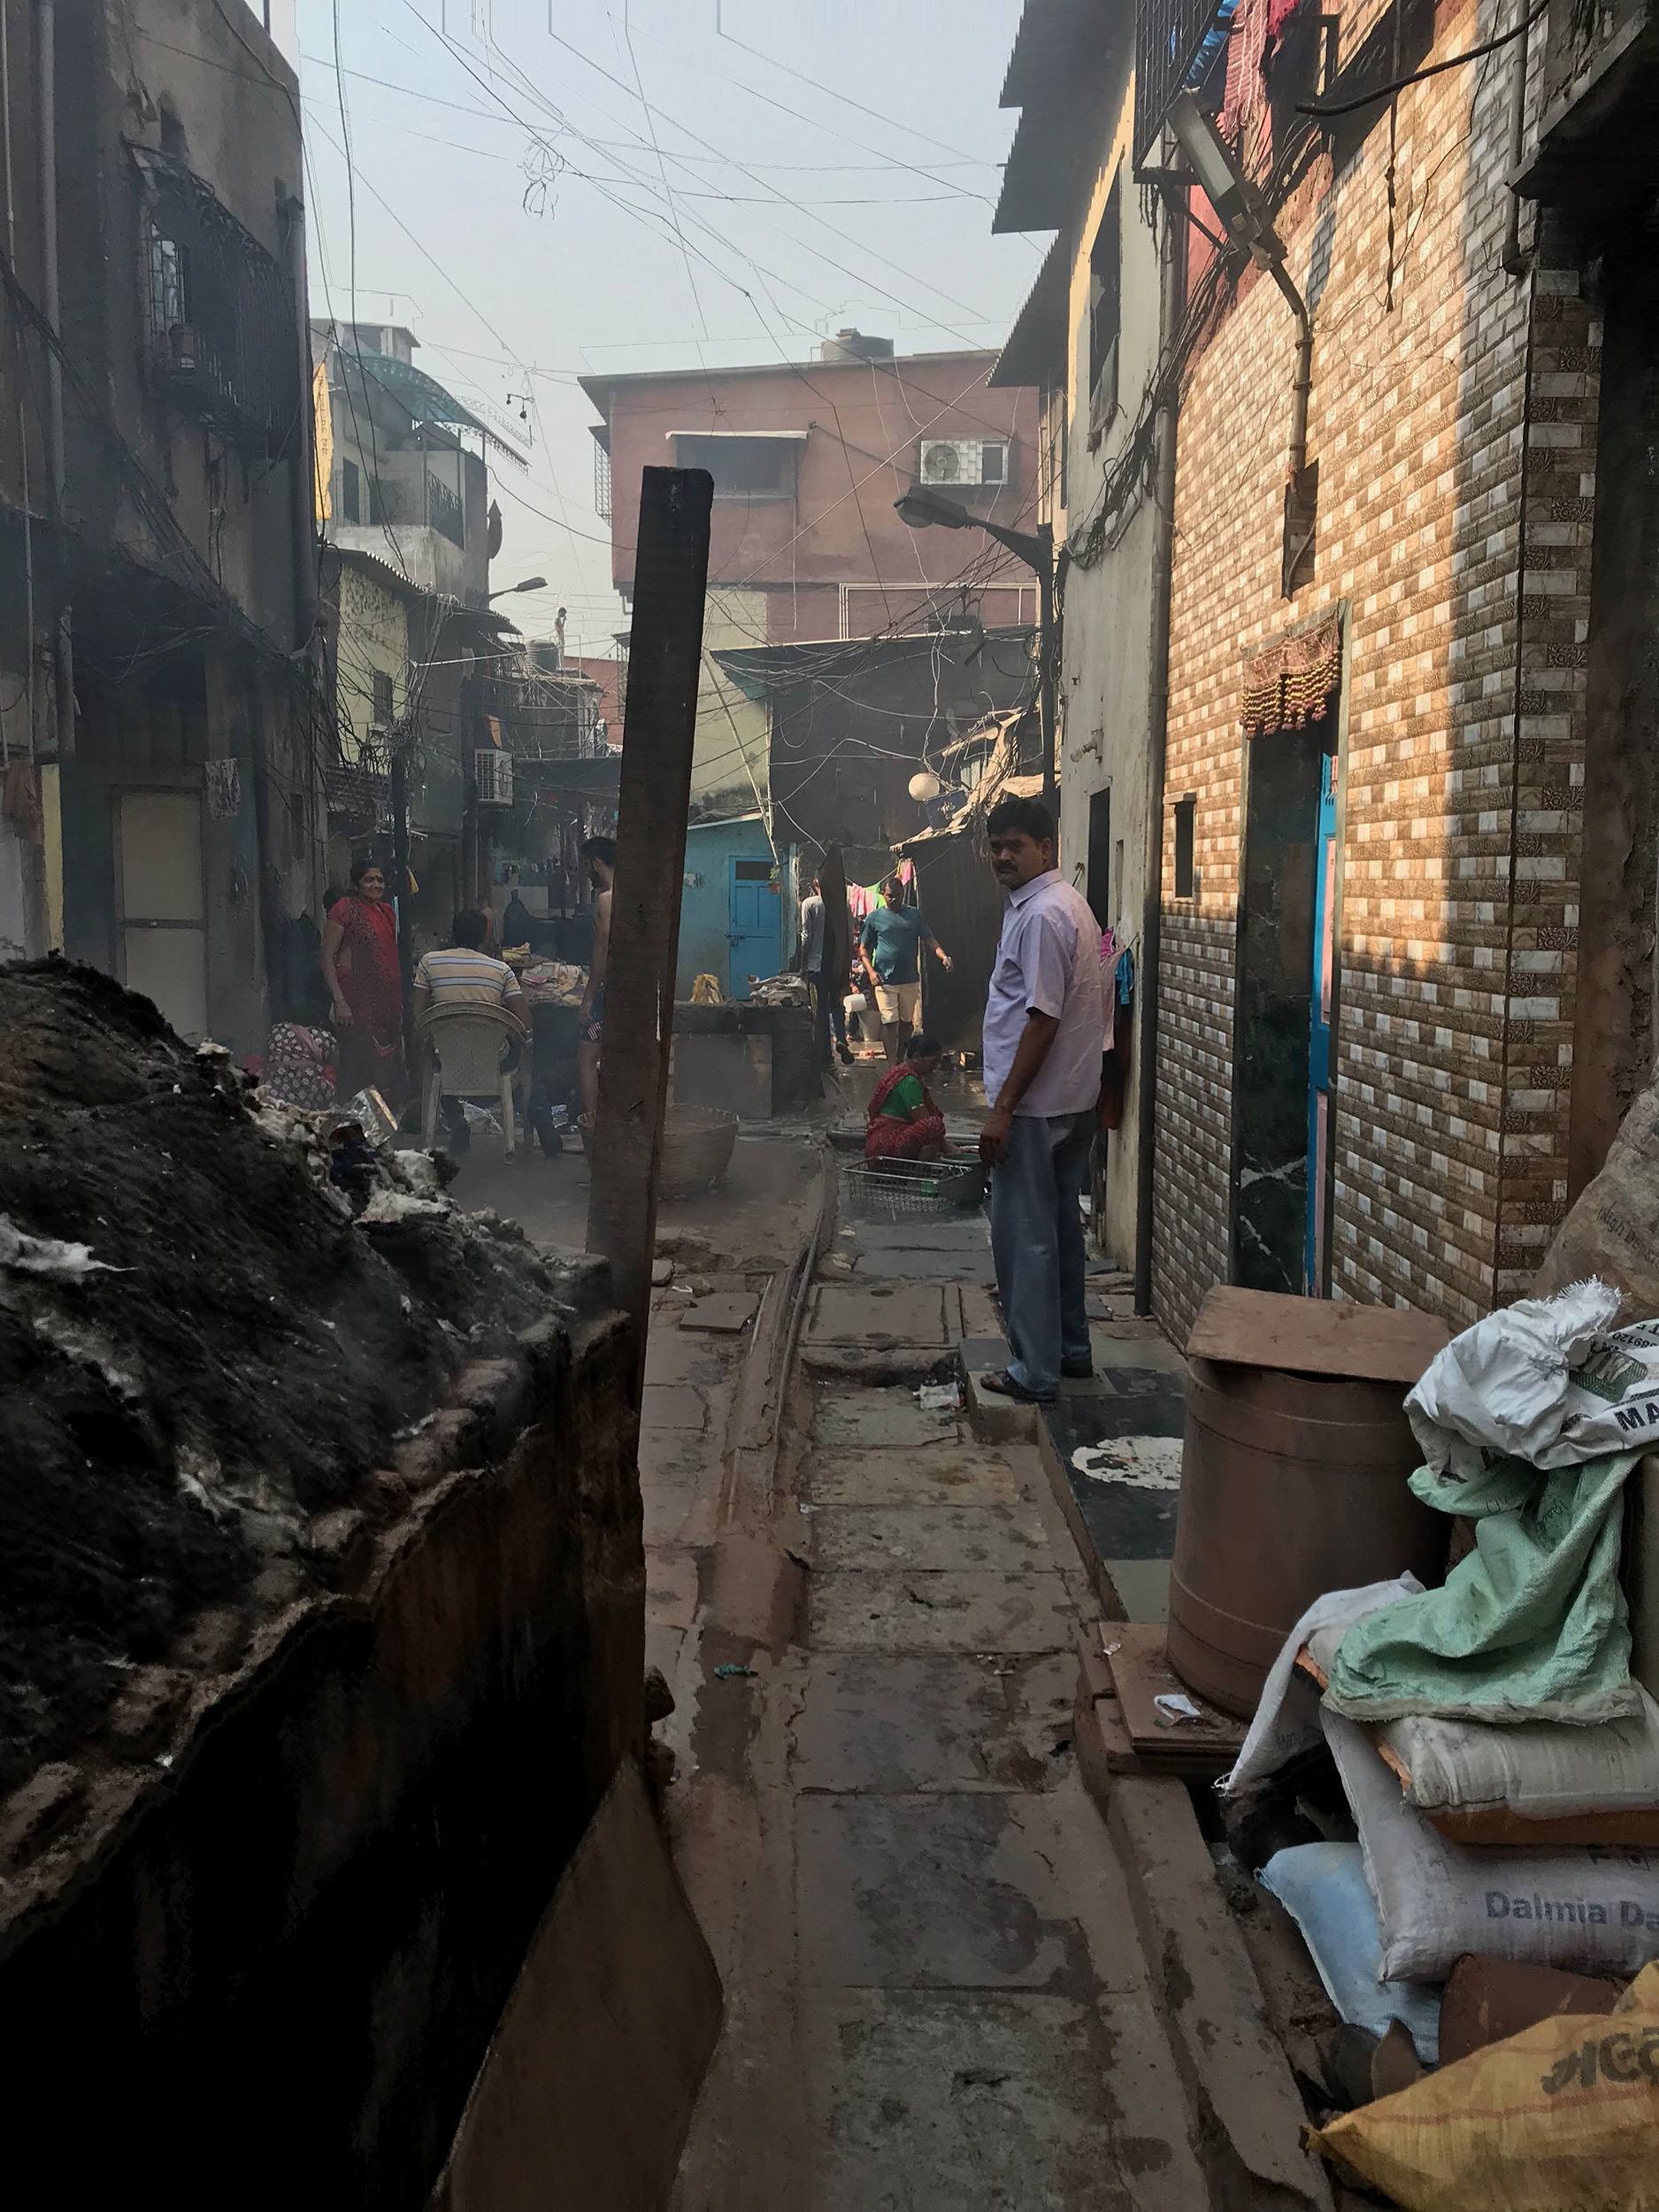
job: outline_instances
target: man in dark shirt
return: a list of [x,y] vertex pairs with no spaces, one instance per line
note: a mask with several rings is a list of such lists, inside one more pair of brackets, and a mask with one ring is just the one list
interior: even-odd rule
[[882,1041],[889,1066],[899,1064],[920,1017],[919,954],[925,944],[948,972],[953,964],[915,907],[904,904],[905,887],[896,873],[881,887],[887,904],[867,914],[860,940],[860,954],[881,1025]]

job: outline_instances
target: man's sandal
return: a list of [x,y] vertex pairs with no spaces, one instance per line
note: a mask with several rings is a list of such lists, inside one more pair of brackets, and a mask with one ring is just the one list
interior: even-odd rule
[[1034,1405],[1046,1405],[1056,1402],[1053,1395],[1041,1395],[1026,1388],[1005,1370],[984,1374],[981,1378],[981,1386],[989,1393],[1023,1404]]

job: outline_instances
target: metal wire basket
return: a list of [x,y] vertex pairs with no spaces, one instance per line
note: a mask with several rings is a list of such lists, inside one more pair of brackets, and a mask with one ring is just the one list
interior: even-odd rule
[[977,1163],[892,1161],[872,1167],[843,1168],[841,1177],[843,1212],[851,1219],[941,1218],[972,1207],[982,1200],[985,1186],[983,1168]]

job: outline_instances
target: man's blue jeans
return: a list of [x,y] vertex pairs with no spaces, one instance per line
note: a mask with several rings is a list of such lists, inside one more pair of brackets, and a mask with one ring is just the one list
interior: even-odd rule
[[1091,1350],[1085,1302],[1086,1258],[1079,1200],[1087,1185],[1095,1117],[1088,1110],[1050,1118],[1015,1115],[1002,1160],[992,1174],[989,1209],[994,1263],[1010,1350],[1010,1376],[1023,1388],[1041,1398],[1055,1395],[1063,1365],[1081,1370],[1090,1363]]

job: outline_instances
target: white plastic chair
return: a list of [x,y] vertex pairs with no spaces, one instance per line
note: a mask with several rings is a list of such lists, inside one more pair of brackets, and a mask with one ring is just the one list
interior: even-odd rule
[[519,1040],[522,1033],[503,1010],[484,1005],[468,1004],[452,1007],[433,1006],[421,1019],[417,1033],[429,1047],[430,1061],[425,1099],[423,1143],[429,1150],[436,1146],[441,1100],[446,1096],[467,1099],[499,1094],[504,1157],[512,1158],[517,1147],[511,1074],[501,1066],[509,1043]]

